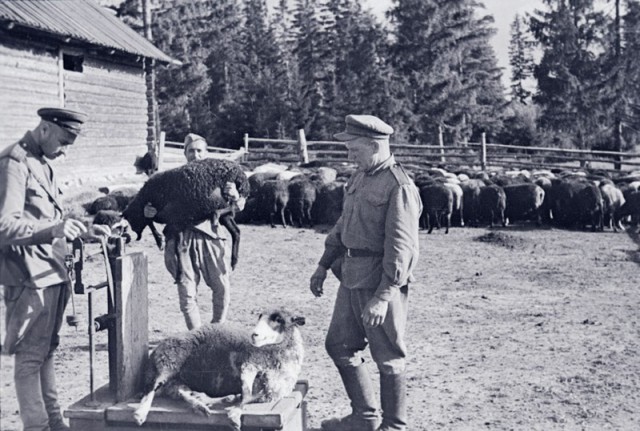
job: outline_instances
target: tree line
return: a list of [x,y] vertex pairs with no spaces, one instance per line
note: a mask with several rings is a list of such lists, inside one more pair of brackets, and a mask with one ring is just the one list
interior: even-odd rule
[[[189,131],[203,135],[212,145],[238,149],[245,133],[255,137],[290,138],[302,127],[309,139],[326,140],[342,128],[345,114],[370,112],[396,128],[395,142],[433,145],[441,135],[446,143],[474,141],[484,132],[494,142],[585,148],[625,149],[635,144],[638,129],[640,72],[638,50],[640,39],[640,7],[637,0],[612,0],[620,15],[596,9],[597,0],[544,0],[544,7],[527,16],[517,16],[511,27],[510,61],[512,68],[511,89],[505,89],[490,38],[495,34],[494,19],[477,0],[394,0],[383,21],[355,0],[247,0],[152,0],[152,42],[167,54],[183,62],[183,66],[157,66],[156,86],[162,128],[170,140],[181,140]],[[141,0],[123,0],[117,14],[132,27],[142,29]]]

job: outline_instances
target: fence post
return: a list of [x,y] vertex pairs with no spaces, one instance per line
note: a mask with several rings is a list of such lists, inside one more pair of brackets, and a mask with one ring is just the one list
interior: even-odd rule
[[304,129],[299,129],[298,132],[299,154],[300,152],[301,163],[305,164],[309,162],[309,160],[307,148],[307,143],[305,135]]
[[443,129],[441,125],[439,125],[438,130],[438,138],[440,149],[440,153],[441,155],[440,160],[443,164],[446,160],[444,156],[444,146],[443,133]]
[[244,147],[244,154],[242,154],[242,162],[247,161],[249,149],[249,137],[248,133],[245,133],[243,137]]
[[482,131],[481,140],[481,169],[482,171],[486,170],[487,161],[486,142],[486,133]]

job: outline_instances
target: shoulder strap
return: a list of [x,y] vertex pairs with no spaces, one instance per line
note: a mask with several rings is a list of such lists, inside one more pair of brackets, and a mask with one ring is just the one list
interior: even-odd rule
[[50,190],[46,183],[31,169],[28,159],[28,151],[18,142],[12,145],[11,145],[1,152],[0,153],[0,158],[7,157],[11,158],[23,164],[31,175],[50,198],[54,205],[60,212],[64,213],[62,205]]
[[21,146],[19,142],[12,144],[7,147],[0,152],[0,158],[8,157],[22,163],[26,162],[27,155],[27,151]]
[[394,177],[399,185],[414,184],[411,178],[400,164],[397,163],[390,168],[390,169]]

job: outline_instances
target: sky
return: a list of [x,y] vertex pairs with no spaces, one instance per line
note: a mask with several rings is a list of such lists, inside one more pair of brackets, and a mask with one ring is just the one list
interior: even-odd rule
[[[480,0],[486,6],[486,13],[494,16],[497,33],[493,37],[492,42],[498,61],[498,65],[503,68],[503,82],[507,88],[510,80],[510,71],[508,54],[508,50],[510,38],[510,26],[517,12],[522,16],[527,12],[531,12],[537,8],[541,8],[542,4],[542,0]],[[384,17],[384,13],[391,5],[391,0],[363,0],[364,5],[372,10],[378,17]]]

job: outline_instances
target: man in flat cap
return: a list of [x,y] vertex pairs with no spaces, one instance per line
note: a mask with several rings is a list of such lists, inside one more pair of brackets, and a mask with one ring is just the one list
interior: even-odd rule
[[[340,281],[331,321],[325,343],[327,351],[337,367],[351,403],[352,411],[347,417],[328,419],[322,423],[322,429],[340,431],[406,430],[406,412],[405,365],[406,348],[404,338],[407,315],[409,281],[413,281],[412,272],[417,263],[419,247],[418,242],[419,220],[422,208],[418,190],[409,176],[396,162],[390,152],[389,137],[393,132],[393,128],[378,118],[370,115],[347,115],[345,131],[334,135],[336,139],[346,142],[350,159],[357,165],[357,170],[346,184],[342,214],[326,238],[324,252],[310,281],[311,292],[318,297],[323,294],[323,284],[329,268],[335,269]],[[361,354],[368,344],[380,373],[380,387],[382,418],[381,424],[370,379]]]
[[[218,211],[212,220],[206,220],[198,225],[178,229],[170,224],[163,230],[167,240],[164,250],[165,265],[177,285],[180,309],[189,330],[202,326],[197,300],[199,282],[201,278],[212,291],[212,323],[225,322],[230,303],[230,273],[237,263],[231,261],[231,241],[228,232],[220,226],[218,219],[222,212],[235,210],[240,211],[244,208],[244,201],[233,182],[227,182],[222,192],[230,204],[228,208]],[[206,158],[208,154],[206,140],[200,135],[189,133],[184,139],[184,154],[188,163]],[[158,212],[151,204],[146,204],[144,211],[145,216],[152,219]]]
[[[68,147],[74,143],[87,116],[71,110],[54,108],[43,108],[38,111],[41,120],[34,130],[27,132],[21,140],[0,152],[0,258],[0,285],[4,286],[4,298],[6,306],[6,334],[2,347],[2,354],[15,355],[14,382],[24,430],[66,430],[57,399],[53,354],[59,343],[59,331],[70,292],[70,283],[64,259],[67,252],[67,241],[88,233],[84,223],[70,218],[63,219],[63,210],[54,173],[47,160],[56,158],[66,153]],[[110,233],[107,226],[94,226],[92,234],[106,235]]]

